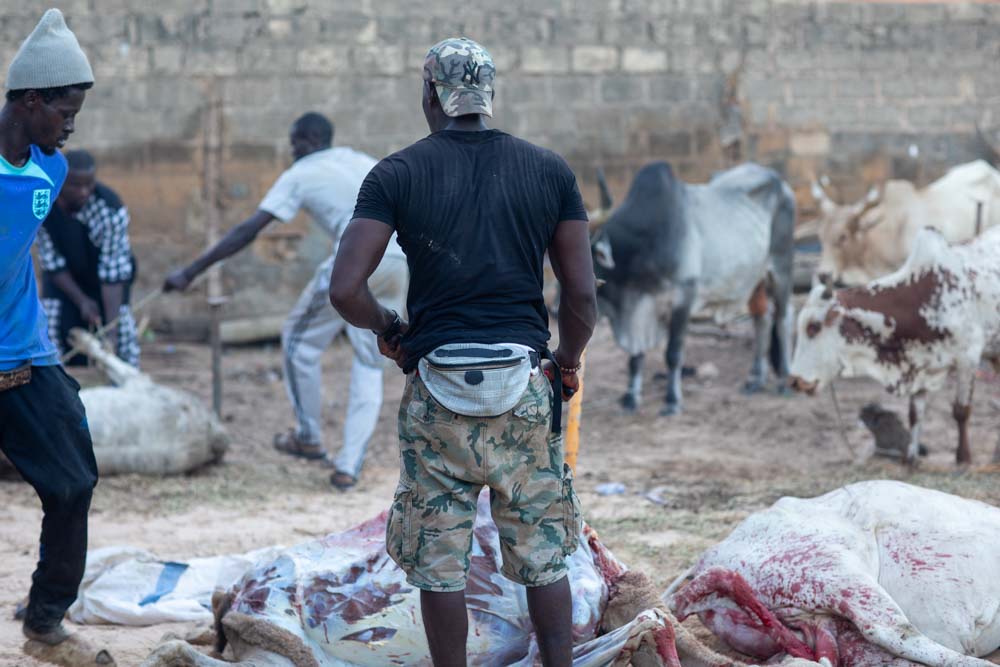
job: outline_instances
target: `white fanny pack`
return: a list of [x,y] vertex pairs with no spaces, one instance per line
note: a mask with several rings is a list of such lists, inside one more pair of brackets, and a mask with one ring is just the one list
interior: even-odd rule
[[448,410],[461,415],[479,417],[495,417],[512,410],[526,390],[533,369],[539,366],[538,354],[526,346],[515,344],[492,344],[458,343],[440,346],[419,361],[418,368],[420,376],[431,395]]

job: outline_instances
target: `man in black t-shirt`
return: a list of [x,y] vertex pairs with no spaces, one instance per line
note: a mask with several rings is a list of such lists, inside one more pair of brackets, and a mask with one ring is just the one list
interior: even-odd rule
[[[564,401],[578,388],[577,369],[596,320],[595,285],[585,211],[573,173],[560,156],[484,125],[492,110],[495,68],[488,52],[465,38],[446,40],[432,47],[424,63],[423,110],[432,134],[375,165],[361,188],[353,220],[344,233],[333,271],[330,301],[349,323],[378,333],[380,349],[409,375],[400,415],[401,475],[387,530],[387,549],[421,593],[421,606],[431,657],[436,665],[465,665],[467,624],[464,591],[477,497],[482,486],[490,486],[491,513],[498,528],[503,575],[527,587],[527,603],[545,665],[570,665],[572,649],[571,598],[564,559],[578,544],[579,510],[568,467],[563,464],[562,438],[550,434],[549,423],[559,418],[548,402],[553,392],[537,363],[550,338],[543,296],[543,257],[547,250],[562,288],[559,318],[559,346],[546,373],[562,379]],[[437,400],[427,364],[430,358],[465,356],[504,359],[504,363],[482,363],[463,377],[471,392],[452,405],[475,405],[493,377],[499,386],[510,380],[504,369],[523,350],[532,371],[515,406],[498,412],[450,409]],[[376,302],[365,284],[395,231],[412,274],[407,302],[408,323]]]

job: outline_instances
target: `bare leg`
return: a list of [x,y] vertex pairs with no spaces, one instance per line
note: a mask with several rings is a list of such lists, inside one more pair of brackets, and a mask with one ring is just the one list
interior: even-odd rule
[[968,423],[971,413],[971,404],[973,395],[975,379],[975,369],[960,368],[957,373],[957,385],[955,401],[953,405],[953,415],[958,427],[959,437],[958,447],[956,455],[956,462],[961,465],[971,464],[971,452],[968,434]]
[[923,390],[913,395],[910,400],[909,415],[909,421],[911,432],[910,442],[908,448],[905,459],[909,465],[915,465],[918,458],[921,426],[926,406],[926,394]]
[[643,378],[642,377],[642,370],[644,358],[644,354],[640,353],[635,355],[630,356],[628,364],[629,378],[629,384],[627,392],[621,399],[622,405],[628,413],[634,413],[638,408],[641,403]]
[[468,617],[464,591],[448,592],[434,592],[422,590],[420,596],[422,617],[433,664],[437,667],[466,667],[466,649],[468,629]]
[[528,587],[526,591],[529,614],[535,629],[542,662],[545,667],[569,667],[572,663],[573,653],[572,620],[572,601],[568,576],[548,585],[536,587]]

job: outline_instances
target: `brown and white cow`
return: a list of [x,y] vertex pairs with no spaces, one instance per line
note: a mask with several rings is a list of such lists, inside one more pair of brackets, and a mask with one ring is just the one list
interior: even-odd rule
[[815,285],[798,319],[798,339],[791,369],[793,388],[810,394],[839,376],[868,376],[882,383],[889,392],[910,397],[911,437],[906,459],[911,462],[916,459],[927,392],[940,388],[954,371],[958,385],[952,410],[959,428],[958,463],[969,463],[971,459],[967,430],[976,368],[984,358],[1000,365],[1000,228],[993,228],[969,244],[950,246],[941,234],[928,228],[920,233],[903,268],[865,286],[834,291],[827,285]]
[[[837,205],[817,182],[813,184],[813,195],[819,203],[821,215],[814,227],[823,247],[818,272],[831,274],[836,280],[848,285],[861,285],[898,269],[906,260],[916,236],[925,227],[937,228],[949,243],[967,242],[977,234],[977,203],[982,203],[980,229],[1000,225],[1000,172],[983,159],[954,167],[938,180],[919,190],[906,180],[890,180],[881,187],[874,188],[859,202],[847,205]],[[799,230],[800,235],[813,226],[808,225]]]

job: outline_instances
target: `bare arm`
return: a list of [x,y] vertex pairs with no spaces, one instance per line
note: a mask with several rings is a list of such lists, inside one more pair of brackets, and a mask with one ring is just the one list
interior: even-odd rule
[[554,355],[562,368],[571,368],[579,364],[581,356],[592,335],[597,320],[596,293],[596,282],[592,261],[588,222],[579,220],[567,220],[559,222],[549,249],[549,254],[553,269],[561,288],[558,318],[559,346]]
[[269,212],[259,209],[251,216],[231,229],[224,237],[185,268],[176,270],[167,277],[163,287],[164,291],[185,290],[196,277],[216,263],[234,254],[250,244],[267,225],[275,219]]
[[[124,283],[119,282],[115,283],[102,283],[101,288],[101,296],[103,304],[106,321],[109,322],[118,317],[124,294]],[[116,327],[113,327],[106,333],[111,342],[114,350],[117,346],[117,335],[118,331]]]
[[71,275],[68,270],[62,270],[51,274],[53,283],[77,306],[84,321],[93,326],[101,326],[100,311],[97,303],[84,294]]
[[333,268],[330,286],[330,302],[348,323],[360,328],[383,332],[393,321],[393,313],[379,304],[368,289],[367,280],[377,267],[382,258],[393,231],[391,227],[377,220],[357,218],[350,222],[342,237]]

